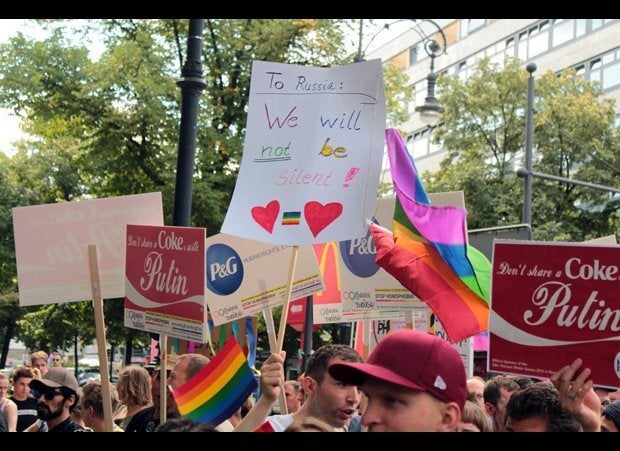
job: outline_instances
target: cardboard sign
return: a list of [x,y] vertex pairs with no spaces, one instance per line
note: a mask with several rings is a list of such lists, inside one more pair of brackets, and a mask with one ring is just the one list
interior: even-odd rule
[[385,142],[385,97],[380,59],[339,67],[328,68],[253,61],[246,135],[241,164],[233,197],[221,230],[225,233],[264,242],[291,245],[301,245],[360,238],[366,234],[366,222],[374,212]]
[[208,336],[205,294],[205,229],[185,227],[127,225],[125,296],[125,307],[124,326],[136,329],[204,343]]
[[[207,276],[206,280],[207,300],[214,324],[219,325],[247,316],[253,315],[267,308],[281,305],[286,300],[287,278],[291,261],[292,247],[269,244],[221,233],[208,238],[206,242],[206,249]],[[322,277],[311,246],[301,246],[298,253],[290,299],[295,299],[311,295],[324,289]]]
[[[213,351],[217,352],[231,335],[235,334],[237,341],[246,354],[250,351],[249,349],[250,343],[249,336],[257,337],[257,333],[258,321],[256,316],[251,318],[251,326],[252,330],[248,330],[246,318],[234,321],[230,323],[219,326],[213,326],[212,322],[209,318],[211,339],[213,346]],[[203,355],[211,359],[214,357],[211,346],[207,343],[195,343],[180,339],[167,340],[167,362],[168,368],[172,367],[180,355],[188,353],[195,353]]]
[[14,208],[13,213],[15,244],[19,290],[20,306],[81,301],[92,298],[92,289],[88,245],[97,245],[102,298],[124,297],[125,261],[125,233],[127,224],[163,225],[163,216],[161,192],[143,194]]
[[534,242],[496,240],[494,244],[490,325],[489,371],[546,378],[578,357],[584,360],[584,367],[592,370],[591,378],[596,385],[616,388],[620,386],[620,299],[617,292],[620,287],[620,247],[612,245],[596,245],[581,243]]
[[[467,378],[473,376],[474,372],[474,337],[469,337],[453,344],[452,345],[459,354],[463,362]],[[449,343],[447,336],[440,321],[435,316],[430,309],[428,311],[430,319],[429,320],[429,326],[428,331]]]

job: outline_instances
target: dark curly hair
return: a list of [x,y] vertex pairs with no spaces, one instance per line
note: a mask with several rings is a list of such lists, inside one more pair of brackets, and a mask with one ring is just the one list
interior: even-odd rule
[[520,390],[515,391],[510,398],[506,408],[506,421],[510,418],[516,420],[522,420],[532,418],[539,418],[545,420],[548,432],[579,432],[582,430],[579,422],[567,411],[562,407],[558,397],[558,390],[552,385],[545,382],[531,384]]

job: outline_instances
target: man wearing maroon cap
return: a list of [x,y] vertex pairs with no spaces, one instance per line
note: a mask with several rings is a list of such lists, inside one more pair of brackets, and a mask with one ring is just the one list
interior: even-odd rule
[[334,363],[328,369],[330,376],[346,384],[358,385],[368,398],[368,405],[362,417],[362,424],[368,427],[369,432],[425,432],[458,431],[467,394],[465,369],[460,356],[453,346],[434,335],[409,329],[403,329],[390,334],[380,341],[369,357],[367,363]]

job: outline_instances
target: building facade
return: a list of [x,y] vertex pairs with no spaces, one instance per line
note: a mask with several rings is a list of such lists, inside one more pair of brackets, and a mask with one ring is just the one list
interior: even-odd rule
[[[586,79],[599,81],[606,97],[616,98],[616,112],[620,113],[620,19],[436,19],[435,21],[443,30],[447,44],[446,52],[435,59],[435,73],[467,78],[474,70],[478,60],[485,56],[501,64],[506,56],[518,57],[526,65],[531,62],[537,64],[536,78],[549,70],[557,72],[567,68],[573,68]],[[433,38],[440,43],[444,43],[435,26],[423,20],[412,21],[412,27],[368,55],[367,59],[379,58],[385,63],[389,62],[405,72],[415,88],[415,99],[409,106],[410,120],[399,128],[406,130],[405,140],[420,172],[437,170],[446,153],[441,147],[431,142],[432,128],[421,122],[414,108],[423,104],[427,93],[427,76],[430,70],[430,59],[424,48],[424,36]],[[615,123],[620,124],[619,113]]]

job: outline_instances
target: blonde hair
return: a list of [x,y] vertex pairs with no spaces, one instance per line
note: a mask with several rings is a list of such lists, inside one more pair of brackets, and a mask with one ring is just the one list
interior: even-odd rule
[[485,412],[480,406],[479,404],[468,399],[465,403],[461,419],[461,423],[470,423],[474,425],[482,432],[492,432],[492,430]]
[[37,359],[42,359],[47,363],[49,357],[47,353],[44,351],[37,351],[31,354],[31,364],[34,365]]
[[[82,387],[82,398],[80,406],[84,409],[90,407],[92,407],[97,417],[103,418],[104,414],[103,409],[103,399],[102,386],[100,381],[90,381]],[[110,395],[112,412],[117,409],[119,402],[118,392],[115,386],[110,383]]]
[[119,397],[126,406],[145,406],[152,403],[151,380],[150,376],[147,370],[139,366],[132,365],[125,368],[120,372],[117,387]]

